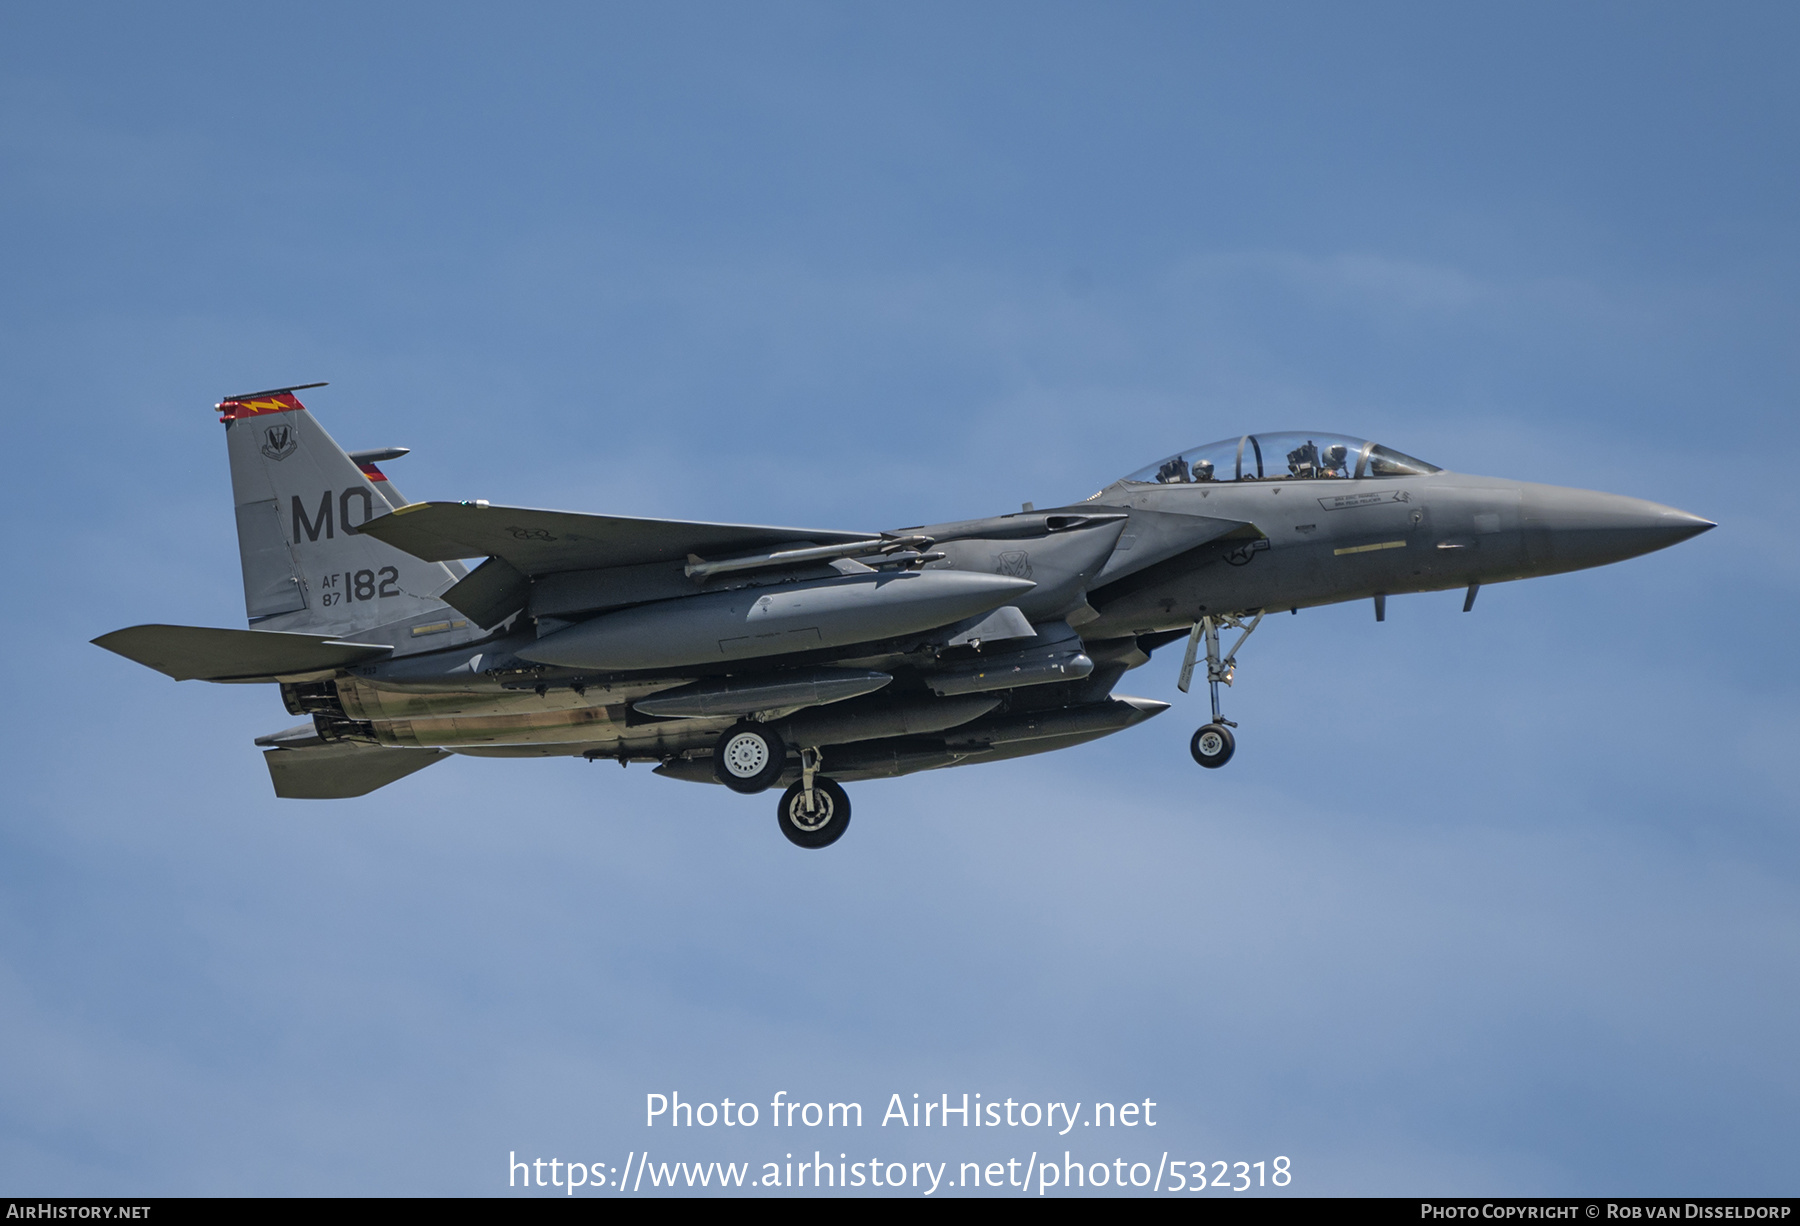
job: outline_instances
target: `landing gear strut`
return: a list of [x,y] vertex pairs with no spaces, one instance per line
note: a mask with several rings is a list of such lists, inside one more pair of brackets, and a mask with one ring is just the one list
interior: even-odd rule
[[802,749],[802,778],[787,789],[778,805],[778,822],[785,837],[798,846],[811,849],[826,847],[841,837],[850,821],[851,808],[849,799],[843,788],[834,781],[816,774],[821,764],[821,754],[817,748]]
[[[1237,654],[1265,615],[1259,610],[1247,625],[1238,618],[1230,615],[1204,615],[1195,623],[1189,639],[1178,683],[1181,692],[1188,693],[1200,648],[1204,642],[1213,721],[1197,730],[1190,742],[1190,752],[1196,762],[1205,768],[1219,768],[1230,760],[1235,750],[1235,738],[1230,730],[1238,725],[1223,717],[1220,708],[1220,683],[1230,686],[1234,679]],[[1227,655],[1221,658],[1218,631],[1220,626],[1242,629],[1242,633]]]

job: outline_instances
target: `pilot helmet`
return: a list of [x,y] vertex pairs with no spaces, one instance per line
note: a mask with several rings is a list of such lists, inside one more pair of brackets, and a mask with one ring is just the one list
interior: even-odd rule
[[1214,472],[1214,463],[1209,460],[1202,459],[1194,462],[1192,466],[1194,481],[1212,481]]

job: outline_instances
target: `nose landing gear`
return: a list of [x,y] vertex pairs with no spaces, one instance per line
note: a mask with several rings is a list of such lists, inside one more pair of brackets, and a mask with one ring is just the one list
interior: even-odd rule
[[[1204,642],[1211,702],[1212,722],[1198,729],[1190,741],[1190,754],[1201,767],[1216,769],[1226,764],[1235,752],[1235,738],[1230,730],[1238,725],[1223,717],[1220,708],[1219,685],[1231,686],[1235,675],[1236,655],[1265,616],[1260,609],[1247,625],[1238,618],[1230,615],[1204,615],[1195,623],[1189,639],[1178,683],[1181,693],[1189,690],[1200,647]],[[1242,629],[1242,633],[1227,655],[1221,657],[1218,631],[1220,626]]]

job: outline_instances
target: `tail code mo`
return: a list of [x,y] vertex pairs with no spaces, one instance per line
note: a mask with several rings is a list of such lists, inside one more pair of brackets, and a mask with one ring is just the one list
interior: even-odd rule
[[[321,494],[316,513],[309,514],[301,497],[297,495],[292,496],[292,542],[299,546],[303,531],[308,542],[317,542],[322,534],[327,540],[335,537],[334,512],[334,491],[328,489]],[[335,498],[336,524],[341,524],[347,534],[374,517],[373,495],[366,488],[352,487],[337,493]],[[351,522],[350,510],[352,497],[361,499],[361,516],[354,527]]]

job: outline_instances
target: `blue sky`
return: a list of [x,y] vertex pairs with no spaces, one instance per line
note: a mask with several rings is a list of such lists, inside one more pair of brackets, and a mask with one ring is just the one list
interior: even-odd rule
[[[642,1096],[887,1100],[889,1093],[1162,1103],[1158,1135],[1089,1144],[1097,1157],[1292,1158],[1297,1192],[1792,1194],[1800,1117],[1800,859],[1791,474],[1799,447],[1796,12],[1782,5],[905,5],[468,6],[13,6],[0,19],[0,354],[15,506],[0,613],[11,644],[0,839],[0,1167],[8,1193],[498,1193],[508,1151],[619,1164],[649,1139],[671,1158],[780,1158],[785,1137],[645,1134]],[[855,829],[828,854],[800,854],[777,836],[769,803],[606,765],[452,761],[358,802],[276,803],[251,738],[292,723],[270,689],[175,684],[86,644],[123,624],[243,622],[217,396],[322,378],[308,403],[345,446],[413,446],[389,471],[409,496],[871,529],[1075,500],[1164,453],[1249,429],[1314,428],[1371,436],[1447,467],[1646,496],[1720,521],[1703,539],[1604,570],[1485,589],[1469,617],[1451,593],[1310,612],[1270,624],[1246,652],[1228,711],[1243,724],[1236,761],[1203,775],[1184,750],[1204,700],[1063,755],[858,786]],[[1047,1138],[898,1135],[870,1126],[851,1148],[934,1160],[1022,1156]],[[1119,689],[1173,700],[1175,661],[1159,656]]]

